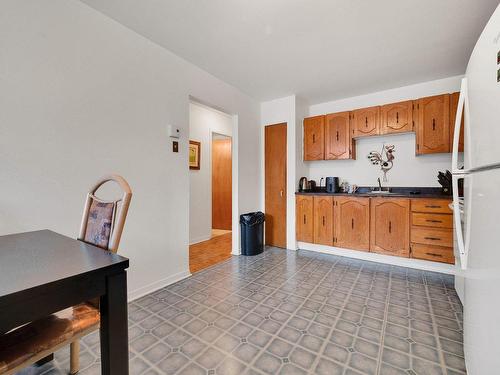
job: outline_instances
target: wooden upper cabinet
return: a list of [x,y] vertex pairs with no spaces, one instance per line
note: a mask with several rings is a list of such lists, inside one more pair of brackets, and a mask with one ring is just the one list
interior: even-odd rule
[[324,160],[324,134],[325,130],[324,128],[325,116],[317,116],[304,119],[304,161],[317,160]]
[[[451,94],[450,95],[450,114],[449,118],[450,128],[450,147],[449,145],[450,153],[453,149],[453,142],[456,116],[460,92],[456,92]],[[459,143],[459,147],[458,151],[463,153],[464,149],[464,117],[462,112],[461,125]]]
[[354,145],[350,131],[350,112],[342,112],[325,115],[325,159],[327,160],[346,159],[355,158],[353,147]]
[[369,251],[370,237],[369,238],[370,228],[370,199],[361,197],[335,197],[334,202],[334,245],[340,247],[365,251]]
[[380,134],[385,134],[407,132],[413,131],[413,100],[385,105],[381,107],[381,121]]
[[409,257],[409,212],[410,204],[409,199],[401,198],[388,198],[383,197],[379,198],[371,198],[371,214],[370,243],[370,251],[378,253],[405,257]]
[[450,127],[449,123],[450,105],[450,94],[445,94],[418,99],[418,112],[417,137],[417,145],[416,154],[421,154],[444,153],[450,152]]
[[314,232],[313,239],[315,244],[320,244],[332,246],[333,244],[333,196],[319,196],[314,196],[313,204],[314,208]]
[[313,196],[297,195],[296,198],[296,233],[297,241],[307,242],[312,243],[313,241]]
[[370,107],[356,110],[352,112],[352,118],[353,122],[352,127],[352,137],[358,137],[376,135],[380,133],[380,106],[373,106],[375,107]]

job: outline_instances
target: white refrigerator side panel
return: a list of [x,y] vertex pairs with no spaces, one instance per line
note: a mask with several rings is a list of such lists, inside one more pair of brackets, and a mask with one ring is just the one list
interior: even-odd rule
[[500,140],[500,84],[497,80],[497,72],[500,67],[497,63],[498,54],[500,50],[500,5],[495,11],[479,39],[472,53],[467,69],[466,74],[468,85],[468,94],[470,113],[470,126],[471,138],[466,140],[465,147],[471,147],[472,159],[469,164],[466,159],[466,169],[479,167],[500,162],[500,153],[498,147]]
[[467,268],[464,272],[465,278],[464,327],[464,348],[468,374],[473,375],[479,375],[498,374],[500,367],[500,347],[497,343],[500,336],[500,240],[500,169],[474,173],[466,177],[473,186],[471,197],[470,216],[471,220],[470,243],[467,264]]

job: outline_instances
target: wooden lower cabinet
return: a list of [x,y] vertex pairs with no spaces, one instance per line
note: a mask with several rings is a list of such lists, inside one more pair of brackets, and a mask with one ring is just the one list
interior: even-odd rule
[[370,212],[371,219],[370,236],[370,251],[377,253],[405,257],[409,257],[409,221],[410,203],[409,199],[403,198],[372,198]]
[[313,241],[315,244],[319,244],[333,246],[333,196],[321,196],[317,195],[319,196],[314,196],[313,202],[314,216],[314,226]]
[[453,234],[452,230],[453,226],[453,217],[451,209],[449,207],[450,199],[411,199],[412,218],[411,223],[411,234],[410,238],[411,242],[410,255],[413,258],[453,264],[455,261],[453,250]]
[[369,251],[370,243],[370,198],[356,197],[343,197],[334,197],[334,245],[338,247],[360,250],[365,251]]
[[297,195],[296,200],[296,233],[297,241],[313,243],[313,229],[314,231],[313,222],[313,196],[301,195]]
[[298,194],[296,198],[296,235],[298,241],[389,255],[454,264],[453,243],[453,226],[451,210],[448,205],[451,201],[447,199],[410,199],[404,198],[339,196]]

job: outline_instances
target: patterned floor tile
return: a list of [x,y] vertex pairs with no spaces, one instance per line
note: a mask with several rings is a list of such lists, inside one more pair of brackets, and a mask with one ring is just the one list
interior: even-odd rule
[[[395,375],[464,374],[462,308],[454,290],[451,276],[305,251],[291,252],[269,247],[263,254],[253,257],[235,257],[197,273],[191,277],[129,303],[130,374],[143,375],[168,374],[209,375],[223,374],[262,375],[266,374]],[[99,336],[96,331],[81,340],[81,375],[100,374]],[[43,366],[24,369],[19,375],[67,374],[69,367],[69,349],[63,348],[55,354],[55,360]]]

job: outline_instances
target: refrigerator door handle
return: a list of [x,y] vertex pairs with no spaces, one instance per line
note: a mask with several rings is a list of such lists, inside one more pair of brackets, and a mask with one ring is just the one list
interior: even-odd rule
[[464,135],[467,139],[467,154],[469,162],[470,160],[470,150],[469,111],[468,93],[467,84],[467,78],[462,78],[460,92],[457,109],[455,120],[455,124],[453,137],[452,158],[452,174],[459,174],[463,175],[468,174],[468,171],[458,168],[458,163],[459,143],[460,135],[462,124],[462,114],[464,118]]
[[[455,233],[456,235],[459,253],[461,263],[461,267],[463,270],[467,269],[467,263],[470,245],[471,214],[472,190],[472,175],[465,176],[453,175],[452,178],[453,202],[453,212]],[[465,233],[463,232],[463,224],[461,218],[461,212],[458,191],[458,180],[461,178],[469,178],[468,195],[465,199],[466,208],[465,206]]]

